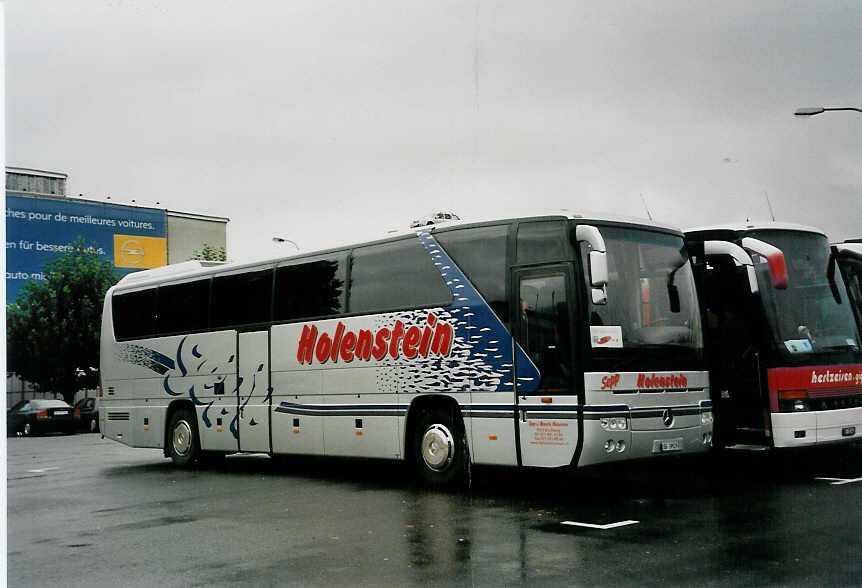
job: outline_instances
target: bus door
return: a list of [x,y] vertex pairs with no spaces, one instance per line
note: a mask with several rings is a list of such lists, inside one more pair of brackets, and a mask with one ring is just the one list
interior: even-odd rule
[[701,266],[703,287],[698,291],[706,317],[705,323],[712,399],[718,418],[716,422],[718,441],[724,445],[743,443],[763,444],[767,441],[763,411],[768,404],[760,379],[759,350],[762,337],[757,331],[765,329],[758,308],[760,302],[751,295],[747,274],[730,259],[716,257],[709,259],[709,265]]
[[540,377],[538,385],[516,369],[516,416],[522,466],[561,466],[570,464],[577,446],[582,412],[579,405],[572,361],[572,315],[571,304],[574,299],[571,272],[567,265],[554,265],[513,271],[513,287],[517,295],[512,299],[517,301],[514,329],[517,342],[538,370]]
[[270,330],[243,332],[238,333],[238,357],[237,368],[239,450],[246,452],[270,452],[270,407],[271,403],[270,382]]

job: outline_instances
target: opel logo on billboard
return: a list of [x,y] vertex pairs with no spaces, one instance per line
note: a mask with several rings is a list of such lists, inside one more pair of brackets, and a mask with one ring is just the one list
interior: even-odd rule
[[665,427],[668,428],[672,427],[674,422],[674,417],[673,412],[671,408],[666,408],[662,413],[662,419]]
[[122,259],[128,265],[124,267],[133,267],[141,264],[145,256],[145,251],[141,242],[134,239],[128,239],[121,244],[120,251],[120,255]]

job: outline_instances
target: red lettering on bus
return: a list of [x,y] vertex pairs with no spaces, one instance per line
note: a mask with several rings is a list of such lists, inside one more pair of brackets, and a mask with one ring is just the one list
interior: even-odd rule
[[601,390],[611,390],[616,387],[619,382],[620,382],[621,376],[620,374],[615,374],[608,376],[604,376],[601,381]]
[[687,387],[687,379],[684,374],[664,376],[658,376],[655,374],[648,375],[640,373],[637,378],[637,387],[644,389],[656,388],[663,389],[682,389]]
[[351,362],[354,357],[354,349],[357,339],[356,335],[350,330],[343,335],[340,348],[340,357],[346,362]]
[[357,359],[368,361],[372,359],[380,361],[388,355],[397,360],[401,353],[407,359],[414,359],[418,357],[428,357],[429,353],[441,356],[449,356],[454,342],[454,327],[450,324],[439,320],[430,312],[426,318],[426,325],[409,325],[397,319],[391,329],[384,327],[374,331],[363,329],[352,331],[341,321],[337,323],[333,334],[319,333],[316,325],[303,325],[298,343],[297,358],[298,364],[312,364],[315,358],[319,364],[324,364],[328,361],[337,362],[340,357],[343,362],[351,362]]
[[372,331],[361,329],[358,336],[355,355],[365,361],[370,360],[373,341]]
[[429,326],[425,326],[422,333],[421,341],[419,345],[419,353],[423,357],[427,357],[430,345],[431,340],[432,330]]
[[338,352],[341,341],[345,328],[342,322],[340,320],[337,325],[335,334],[333,340],[331,354],[331,358],[333,362],[337,362],[338,356]]
[[319,363],[323,364],[328,360],[332,345],[330,337],[327,333],[322,333],[318,341],[315,351],[315,355]]
[[307,363],[312,364],[312,355],[314,348],[317,335],[317,330],[316,326],[312,326],[304,325],[297,353],[297,361],[301,364]]
[[376,360],[380,360],[385,356],[387,348],[387,342],[390,336],[390,330],[387,328],[382,328],[377,333],[375,339],[375,345],[372,351],[372,355]]
[[397,359],[399,355],[398,347],[401,339],[404,333],[404,326],[403,321],[397,320],[392,331],[392,335],[389,350],[389,354],[393,359]]
[[417,345],[421,339],[422,333],[419,327],[413,325],[408,328],[403,340],[402,349],[405,357],[409,359],[415,358],[418,352]]
[[453,335],[453,328],[451,325],[444,323],[438,323],[436,327],[431,347],[431,351],[436,354],[443,356],[448,356],[450,352]]

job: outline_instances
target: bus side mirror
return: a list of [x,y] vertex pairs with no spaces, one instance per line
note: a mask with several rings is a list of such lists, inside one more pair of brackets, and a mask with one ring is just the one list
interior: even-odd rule
[[588,257],[589,265],[588,269],[591,288],[591,300],[594,305],[607,305],[608,267],[605,243],[600,232],[596,227],[589,225],[576,225],[576,241],[585,242],[590,246],[591,250]]
[[768,265],[772,282],[774,288],[779,289],[787,289],[789,282],[785,257],[782,251],[776,247],[763,241],[749,237],[742,238],[742,246],[747,251],[755,253],[765,258]]

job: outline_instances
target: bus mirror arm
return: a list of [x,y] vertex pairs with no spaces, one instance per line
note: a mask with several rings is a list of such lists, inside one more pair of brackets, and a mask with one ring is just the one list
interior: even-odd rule
[[757,254],[765,258],[769,268],[772,283],[774,288],[779,289],[787,289],[789,281],[784,253],[778,248],[770,244],[760,240],[749,237],[744,237],[741,242],[744,249],[748,252]]
[[728,255],[738,264],[746,268],[751,293],[755,294],[759,292],[753,262],[749,254],[741,247],[729,241],[704,241],[704,256]]
[[586,242],[591,248],[588,256],[592,303],[598,305],[607,304],[608,267],[605,242],[598,228],[590,225],[577,225],[575,233],[577,242]]

